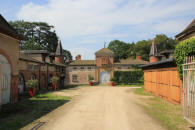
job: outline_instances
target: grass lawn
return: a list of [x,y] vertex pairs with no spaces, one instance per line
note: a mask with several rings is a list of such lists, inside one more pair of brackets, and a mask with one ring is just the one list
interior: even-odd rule
[[31,98],[25,98],[21,100],[14,104],[7,104],[2,106],[0,112],[0,130],[5,130],[9,129],[10,130],[14,130],[19,129],[34,121],[35,120],[48,113],[60,106],[64,104],[70,100],[70,97],[59,96],[53,95],[52,92],[48,92],[43,94],[39,94],[35,97]]
[[[163,100],[159,98],[154,96],[155,97],[149,98],[144,98],[143,100],[144,104],[141,104],[148,114],[152,116],[154,118],[158,120],[161,124],[163,126],[167,129],[170,130],[189,130],[189,127],[193,126],[187,122],[183,117],[183,106],[181,105],[175,105]],[[145,92],[143,87],[141,88],[136,88],[134,92],[137,94],[148,96],[150,96],[152,95]]]
[[141,84],[137,83],[139,84],[116,84],[116,87],[141,87],[145,85]]

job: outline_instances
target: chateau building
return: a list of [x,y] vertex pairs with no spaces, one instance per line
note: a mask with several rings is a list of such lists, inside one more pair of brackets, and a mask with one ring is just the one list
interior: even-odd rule
[[91,76],[93,77],[96,82],[101,83],[107,83],[109,82],[111,78],[113,78],[114,71],[133,71],[134,69],[134,67],[139,67],[137,66],[148,64],[148,62],[146,61],[141,60],[141,56],[137,56],[136,59],[129,58],[127,59],[122,59],[118,62],[114,62],[114,52],[109,49],[104,47],[95,53],[95,60],[83,60],[81,59],[81,55],[79,55],[75,58],[76,60],[72,62],[67,66],[66,71],[66,83],[71,84],[88,84],[88,77]]
[[19,95],[24,93],[26,89],[26,86],[25,82],[31,79],[36,79],[40,82],[39,83],[38,89],[48,89],[50,81],[51,76],[58,76],[60,79],[58,83],[58,87],[62,87],[64,86],[65,76],[65,68],[63,51],[62,46],[60,40],[59,42],[55,53],[51,53],[45,50],[20,50],[19,47],[20,42],[23,38],[19,35],[17,33],[1,15],[0,16],[0,105],[5,104],[11,102],[16,102],[18,99]]

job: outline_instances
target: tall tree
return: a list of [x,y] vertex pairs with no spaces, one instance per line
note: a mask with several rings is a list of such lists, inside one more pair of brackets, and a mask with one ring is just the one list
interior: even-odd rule
[[116,40],[114,40],[110,42],[108,46],[108,48],[114,52],[115,53],[114,58],[115,61],[119,61],[121,59],[126,59],[128,56],[127,52],[128,52],[130,46],[126,43],[122,41]]
[[[24,36],[24,38],[21,43],[20,46],[21,49],[27,49],[26,47],[30,46],[31,46],[32,47],[30,48],[29,49],[44,49],[47,50],[51,52],[55,52],[58,43],[58,39],[53,26],[48,25],[47,23],[41,22],[35,22],[17,21],[11,21],[10,24],[15,28],[18,33]],[[34,45],[40,45],[40,48],[37,48],[37,46],[34,46],[36,48],[33,48],[32,44],[34,44],[31,42],[35,42]],[[27,44],[31,44],[31,45],[27,45]]]
[[63,50],[64,54],[64,61],[66,64],[72,61],[72,56],[70,52],[71,51],[65,50]]
[[140,55],[143,60],[149,60],[149,55],[151,46],[152,40],[141,40],[143,41],[138,41],[135,45],[135,50],[134,50],[137,55]]

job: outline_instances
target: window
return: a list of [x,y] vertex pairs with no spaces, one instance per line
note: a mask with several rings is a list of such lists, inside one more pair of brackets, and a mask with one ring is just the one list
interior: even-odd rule
[[34,74],[32,74],[30,79],[33,80],[37,79],[36,78],[36,75]]
[[79,68],[83,70],[85,68],[83,67]]
[[78,67],[73,67],[73,70],[76,70],[77,68]]
[[29,66],[28,64],[28,69],[31,70],[33,70],[33,65],[31,63]]
[[77,75],[72,75],[72,82],[77,82]]
[[31,70],[37,70],[38,69],[38,65],[36,65],[30,64],[29,66],[28,64],[28,69]]
[[131,67],[128,67],[128,69],[131,69]]
[[62,72],[64,72],[64,68],[62,68]]
[[89,67],[88,66],[88,70],[91,70],[93,68]]
[[121,69],[121,67],[118,67],[118,69]]
[[34,65],[34,70],[37,70],[38,69],[38,65]]

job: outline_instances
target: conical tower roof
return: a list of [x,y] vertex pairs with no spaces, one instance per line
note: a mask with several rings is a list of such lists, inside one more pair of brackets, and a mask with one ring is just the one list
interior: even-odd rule
[[61,42],[62,41],[58,40],[58,44],[56,49],[56,53],[54,54],[59,55],[63,55],[63,51],[62,47]]
[[150,54],[148,55],[153,56],[154,56],[158,54],[157,47],[155,42],[155,38],[152,43],[151,50],[150,49]]
[[112,55],[110,56],[114,55],[114,52],[111,50],[107,48],[103,48],[101,49],[94,54],[97,55]]

